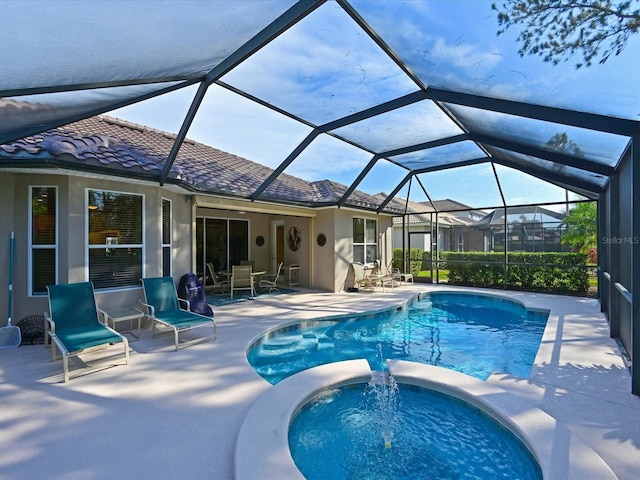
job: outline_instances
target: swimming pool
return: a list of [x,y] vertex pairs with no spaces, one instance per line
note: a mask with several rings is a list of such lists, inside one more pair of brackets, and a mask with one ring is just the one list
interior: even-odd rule
[[501,296],[454,292],[436,292],[413,300],[406,307],[380,313],[302,322],[271,331],[254,342],[248,350],[247,356],[251,365],[263,378],[274,384],[302,370],[327,363],[366,357],[373,370],[385,370],[384,359],[405,360],[445,367],[484,380],[493,372],[497,371],[523,378],[529,377],[545,326],[549,312],[528,310],[522,303]]

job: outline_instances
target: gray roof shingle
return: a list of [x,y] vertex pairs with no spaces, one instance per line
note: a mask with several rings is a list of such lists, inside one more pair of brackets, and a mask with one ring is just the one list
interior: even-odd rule
[[[174,135],[130,122],[106,116],[96,116],[28,137],[0,146],[0,166],[14,156],[24,159],[25,155],[44,160],[55,160],[55,164],[70,168],[98,170],[117,176],[137,176],[150,179],[158,179],[175,139]],[[272,174],[273,169],[236,155],[187,139],[183,144],[171,169],[167,182],[176,183],[196,192],[248,198],[259,188],[267,177]],[[262,199],[278,202],[293,203],[311,206],[318,205],[335,205],[347,190],[347,186],[328,180],[311,182],[283,173],[276,178],[261,195]],[[375,210],[381,202],[378,197],[355,190],[345,205]],[[405,206],[391,202],[385,211],[389,213],[400,213]]]

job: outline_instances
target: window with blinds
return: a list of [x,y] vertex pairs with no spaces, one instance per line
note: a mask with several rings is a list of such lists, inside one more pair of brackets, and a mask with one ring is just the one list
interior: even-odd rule
[[87,190],[87,233],[88,239],[87,248],[89,280],[93,282],[96,289],[115,288],[139,286],[143,273],[144,237],[143,233],[144,217],[143,211],[144,199],[143,195],[95,190]]
[[364,264],[373,262],[377,260],[377,220],[353,217],[353,261]]
[[161,220],[162,224],[162,276],[171,276],[171,262],[172,254],[171,256],[172,246],[172,220],[171,201],[166,199],[162,199],[162,216]]
[[29,242],[30,253],[29,258],[29,295],[47,295],[46,287],[57,283],[57,212],[58,208],[57,195],[57,188],[49,186],[31,186],[30,191]]

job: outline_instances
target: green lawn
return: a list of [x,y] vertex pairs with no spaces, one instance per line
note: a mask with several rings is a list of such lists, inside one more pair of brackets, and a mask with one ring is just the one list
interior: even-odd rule
[[[448,270],[440,270],[439,272],[439,276],[436,278],[439,278],[439,281],[447,281],[449,272]],[[431,278],[431,271],[427,270],[425,271],[421,271],[418,273],[418,277],[423,278]],[[436,271],[433,272],[434,277],[434,281],[436,277]]]

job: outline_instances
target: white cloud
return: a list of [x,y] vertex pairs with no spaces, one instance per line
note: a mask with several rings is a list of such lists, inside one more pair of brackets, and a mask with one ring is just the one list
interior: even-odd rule
[[488,71],[492,69],[500,63],[502,57],[492,52],[483,51],[480,46],[462,42],[455,44],[448,44],[444,38],[437,38],[431,49],[431,54],[436,61],[448,62],[458,67],[474,70]]

